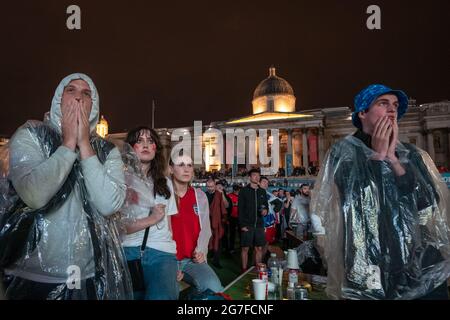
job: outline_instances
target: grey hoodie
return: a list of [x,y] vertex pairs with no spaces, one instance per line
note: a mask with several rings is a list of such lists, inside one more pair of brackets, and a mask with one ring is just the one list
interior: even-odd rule
[[[112,149],[103,165],[95,155],[81,161],[78,151],[74,152],[61,145],[50,157],[31,130],[42,122],[30,121],[16,131],[10,142],[10,170],[9,177],[19,196],[31,209],[44,207],[63,185],[71,170],[76,159],[80,160],[81,169],[88,194],[89,205],[94,209],[96,227],[102,242],[112,242],[105,217],[117,211],[123,203],[126,191],[121,156],[116,147]],[[42,236],[35,250],[28,256],[23,257],[9,273],[30,280],[49,283],[65,283],[68,277],[68,268],[72,266],[80,267],[81,279],[91,278],[94,274],[94,256],[87,221],[80,194],[80,185],[77,180],[73,190],[60,208],[49,213],[44,216]],[[49,119],[46,123],[61,133],[61,99],[64,88],[73,80],[82,79],[88,83],[92,92],[92,109],[89,117],[91,134],[94,135],[99,115],[99,99],[96,87],[90,78],[83,74],[77,73],[65,77],[56,89],[52,102]],[[115,243],[108,243],[104,248],[114,247]]]

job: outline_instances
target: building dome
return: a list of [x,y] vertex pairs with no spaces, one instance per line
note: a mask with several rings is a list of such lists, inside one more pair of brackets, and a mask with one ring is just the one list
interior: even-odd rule
[[276,69],[272,66],[269,70],[269,77],[262,81],[260,83],[256,88],[253,95],[253,99],[263,96],[269,95],[284,94],[294,95],[294,92],[290,84],[284,79],[276,75]]
[[272,66],[269,70],[269,77],[262,81],[256,88],[253,95],[253,99],[252,103],[253,107],[253,114],[265,112],[295,112],[295,98],[293,89],[289,83],[284,79],[276,75],[276,69]]

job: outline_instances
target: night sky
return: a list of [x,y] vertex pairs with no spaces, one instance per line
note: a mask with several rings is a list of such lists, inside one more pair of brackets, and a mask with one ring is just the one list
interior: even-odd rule
[[[110,132],[121,132],[137,125],[151,123],[151,101],[155,98],[157,106],[155,127],[193,126],[193,120],[202,120],[206,124],[251,114],[252,95],[257,84],[267,76],[270,65],[275,65],[278,75],[289,81],[297,98],[297,111],[315,108],[351,106],[355,94],[367,84],[379,82],[404,90],[420,103],[450,99],[450,0],[410,1],[242,1],[82,1],[76,0],[32,1],[2,1],[0,18],[1,60],[0,133],[8,135],[28,119],[42,119],[44,112],[48,111],[55,88],[63,77],[72,72],[83,72],[91,76],[99,90],[101,111],[110,123]],[[81,30],[71,31],[66,28],[66,7],[74,3],[81,7]],[[366,7],[374,3],[381,7],[381,30],[368,30]]]

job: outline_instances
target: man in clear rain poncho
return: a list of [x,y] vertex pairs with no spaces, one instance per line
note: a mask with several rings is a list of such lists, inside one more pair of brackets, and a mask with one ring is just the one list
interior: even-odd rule
[[2,161],[3,166],[0,200],[0,267],[6,275],[6,294],[8,299],[130,299],[132,294],[131,284],[117,232],[109,216],[118,210],[124,202],[126,192],[121,155],[113,145],[97,136],[95,130],[99,115],[99,98],[95,85],[88,76],[78,73],[65,77],[56,89],[49,114],[44,121],[28,121],[16,131],[10,141],[8,151]]
[[427,153],[413,145],[399,142],[397,120],[403,116],[408,106],[407,96],[401,91],[393,90],[382,85],[371,85],[356,95],[352,122],[358,129],[355,134],[348,136],[331,146],[325,158],[314,188],[311,211],[320,217],[325,227],[325,235],[317,235],[328,269],[327,294],[333,298],[356,299],[448,299],[448,294],[446,281],[450,274],[449,191],[442,181],[434,163]]

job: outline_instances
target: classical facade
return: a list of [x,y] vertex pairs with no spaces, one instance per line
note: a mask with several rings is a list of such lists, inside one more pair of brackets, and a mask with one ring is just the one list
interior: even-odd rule
[[[269,76],[257,86],[254,92],[252,104],[252,114],[246,117],[203,125],[203,139],[199,142],[191,141],[194,148],[196,143],[201,143],[201,148],[206,156],[203,165],[196,165],[208,171],[218,170],[231,167],[223,164],[221,153],[226,160],[226,150],[220,150],[219,137],[208,134],[208,130],[217,128],[223,136],[222,140],[226,142],[226,129],[255,129],[257,133],[261,129],[278,129],[280,133],[279,137],[280,153],[279,163],[282,168],[287,167],[287,161],[290,167],[299,167],[320,166],[328,148],[335,142],[345,136],[353,133],[355,129],[351,122],[351,107],[336,107],[299,111],[296,105],[296,97],[293,89],[287,81],[276,74],[276,70],[272,67],[269,71]],[[427,151],[438,166],[450,168],[450,101],[446,101],[417,105],[415,100],[410,99],[408,111],[399,124],[400,141],[410,142]],[[194,126],[182,128],[156,128],[168,153],[179,142],[170,140],[175,129],[184,130],[187,136],[194,137]],[[110,139],[124,139],[125,133],[107,135]],[[269,145],[273,142],[269,136],[268,141]],[[245,142],[248,149],[249,140]]]

